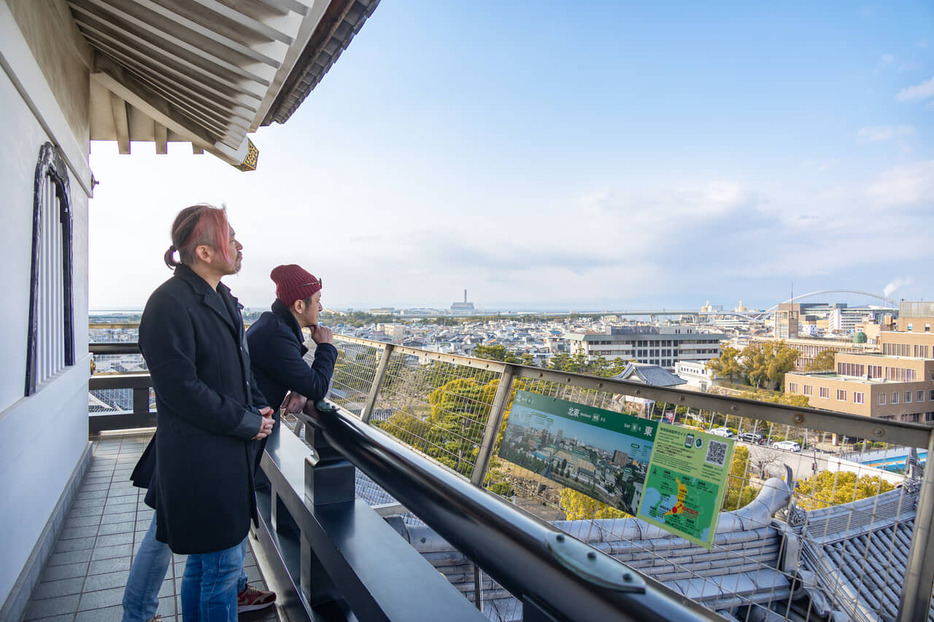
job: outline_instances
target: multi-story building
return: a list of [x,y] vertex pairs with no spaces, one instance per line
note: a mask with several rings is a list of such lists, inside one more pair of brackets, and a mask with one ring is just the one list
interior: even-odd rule
[[707,361],[720,355],[720,341],[726,337],[723,333],[703,333],[692,327],[680,326],[626,326],[624,327],[611,327],[607,332],[597,333],[569,333],[565,335],[572,355],[583,351],[589,359],[603,357],[609,360],[618,358],[657,365],[672,371],[678,361]]
[[792,339],[798,337],[799,327],[799,318],[801,311],[801,305],[796,303],[780,303],[774,315],[775,329],[775,336],[780,339]]
[[803,338],[784,339],[763,337],[765,338],[754,338],[752,342],[777,341],[782,341],[788,346],[798,351],[799,356],[795,363],[795,370],[804,371],[814,360],[817,355],[828,350],[833,350],[839,353],[852,354],[865,354],[880,353],[880,348],[879,344],[857,343],[852,339],[837,339]]
[[900,332],[931,332],[931,326],[934,325],[934,302],[903,302],[899,302],[899,313],[896,322],[896,330]]
[[788,373],[785,377],[785,392],[808,396],[810,406],[860,415],[916,422],[934,421],[934,358],[934,334],[917,334],[885,332],[881,336],[882,354],[862,354],[838,353],[835,357],[836,371],[819,373]]

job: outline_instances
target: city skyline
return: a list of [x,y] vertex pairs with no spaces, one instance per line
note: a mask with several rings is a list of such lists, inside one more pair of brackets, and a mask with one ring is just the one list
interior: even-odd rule
[[240,173],[210,156],[192,156],[188,145],[170,145],[168,157],[145,153],[153,146],[133,144],[134,158],[116,156],[116,144],[93,143],[91,165],[99,184],[90,206],[90,308],[141,308],[152,289],[171,275],[161,262],[173,215],[184,206],[201,201],[226,204],[244,248],[243,272],[225,280],[248,308],[268,307],[274,291],[267,274],[276,264],[297,262],[327,281],[324,304],[333,308],[406,307],[447,308],[467,288],[479,309],[627,309],[718,305],[767,308],[796,292],[853,288],[910,300],[930,298],[934,279],[924,268],[934,252],[926,241],[934,206],[934,8],[922,2],[790,4],[762,8],[732,2],[710,7],[677,2],[661,9],[628,3],[594,3],[585,10],[568,6],[439,5],[414,1],[383,4],[341,59],[340,70],[327,75],[287,125],[262,128],[252,137],[261,151],[257,172]]

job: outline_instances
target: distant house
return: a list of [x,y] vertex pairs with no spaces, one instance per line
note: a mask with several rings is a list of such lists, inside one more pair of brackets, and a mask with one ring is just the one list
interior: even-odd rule
[[657,365],[637,363],[630,362],[622,372],[613,377],[613,379],[634,381],[654,386],[663,387],[669,387],[682,385],[686,383],[685,380],[678,376]]
[[675,367],[675,374],[686,381],[689,386],[697,388],[703,391],[707,391],[713,383],[714,379],[714,372],[707,368],[707,361],[679,361]]

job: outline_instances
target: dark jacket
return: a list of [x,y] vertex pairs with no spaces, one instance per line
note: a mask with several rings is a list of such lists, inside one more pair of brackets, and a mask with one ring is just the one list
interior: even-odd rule
[[261,391],[277,412],[276,417],[278,422],[278,408],[289,390],[296,391],[312,401],[322,400],[327,394],[338,352],[332,344],[323,343],[317,346],[313,362],[310,367],[302,357],[309,351],[303,344],[304,339],[298,323],[287,307],[278,299],[273,303],[271,312],[264,312],[246,333],[252,358],[252,368]]
[[[156,396],[159,426],[153,441],[155,465],[147,500],[157,511],[157,540],[167,543],[176,554],[216,552],[239,544],[248,534],[250,519],[256,517],[252,459],[254,440],[262,424],[259,409],[267,404],[252,375],[239,304],[222,283],[215,292],[201,277],[183,265],[176,268],[175,275],[157,289],[147,303],[139,326],[139,345],[150,372]],[[144,467],[145,455],[137,471]]]

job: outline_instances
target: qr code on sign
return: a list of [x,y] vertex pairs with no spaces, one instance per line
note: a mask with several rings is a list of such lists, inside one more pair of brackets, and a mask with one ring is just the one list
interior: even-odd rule
[[705,463],[721,466],[725,464],[728,446],[727,443],[720,442],[710,439],[707,452],[705,459]]

